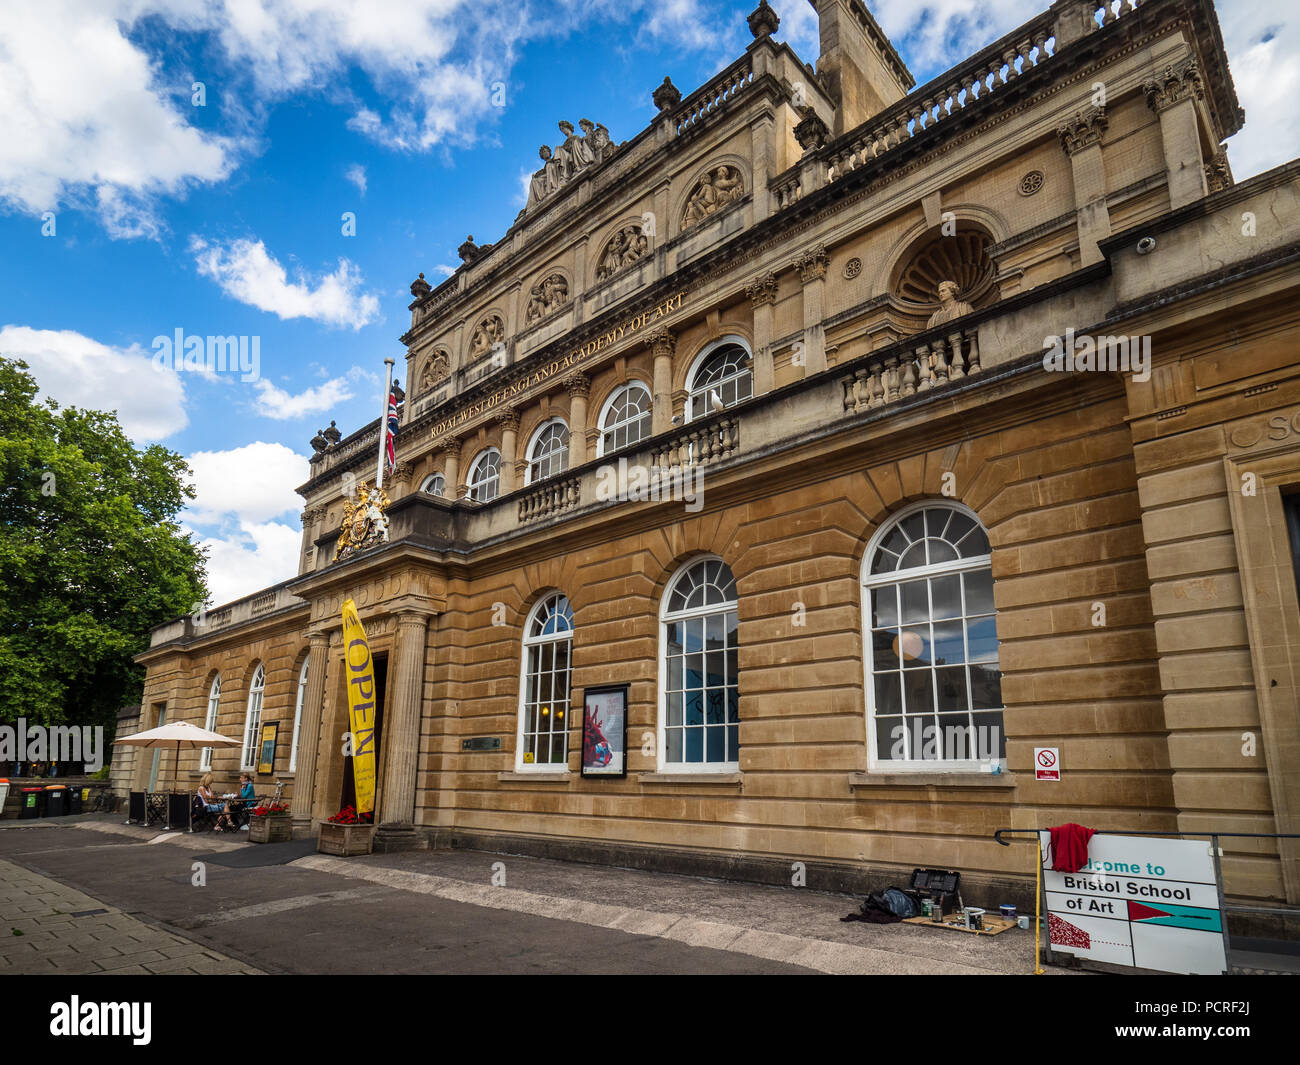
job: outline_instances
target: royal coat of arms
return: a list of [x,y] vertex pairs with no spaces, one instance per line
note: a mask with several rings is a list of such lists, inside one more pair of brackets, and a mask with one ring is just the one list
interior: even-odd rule
[[390,502],[382,488],[371,489],[366,483],[358,489],[356,500],[346,500],[342,523],[333,561],[336,562],[355,552],[389,541],[389,523],[386,512]]

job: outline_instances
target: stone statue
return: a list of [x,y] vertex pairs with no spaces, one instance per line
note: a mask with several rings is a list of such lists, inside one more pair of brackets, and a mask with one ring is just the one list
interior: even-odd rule
[[332,420],[328,429],[324,429],[322,434],[330,444],[337,444],[341,439],[342,434],[337,428],[334,420]]
[[552,191],[551,184],[551,176],[549,170],[552,158],[551,149],[546,145],[539,147],[539,155],[543,164],[542,168],[535,172],[531,179],[526,207],[530,207],[543,199]]
[[738,169],[724,165],[719,167],[715,173],[714,186],[717,192],[720,206],[724,206],[744,197],[744,181]]
[[584,132],[583,140],[595,163],[600,163],[614,153],[614,147],[608,131],[602,124],[594,124],[588,119],[584,118],[579,120],[579,126]]
[[470,356],[476,358],[486,354],[498,343],[504,339],[504,324],[498,315],[489,315],[482,320],[472,334],[469,351]]
[[559,309],[567,303],[569,295],[568,283],[562,275],[556,273],[546,277],[531,289],[526,311],[526,322],[530,323],[548,316]]
[[573,174],[594,162],[594,156],[584,137],[577,135],[574,130],[574,126],[566,120],[558,122],[559,129],[566,137],[560,149],[565,153],[570,165],[569,177],[572,178]]
[[939,283],[938,290],[940,306],[930,317],[927,323],[927,329],[942,325],[973,312],[973,307],[967,302],[957,299],[959,289],[956,283],[948,279]]
[[421,395],[430,390],[446,379],[449,373],[449,359],[445,352],[436,351],[425,365],[420,381],[419,391]]
[[310,442],[313,449],[313,458],[323,453],[330,444],[320,429]]

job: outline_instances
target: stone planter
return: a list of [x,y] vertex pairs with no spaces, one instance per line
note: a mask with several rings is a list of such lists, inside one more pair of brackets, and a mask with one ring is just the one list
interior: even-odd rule
[[338,824],[320,821],[320,830],[318,840],[318,852],[339,856],[350,856],[372,853],[375,826],[371,824]]
[[248,837],[250,842],[258,843],[285,842],[291,840],[291,817],[287,814],[276,814],[250,817]]

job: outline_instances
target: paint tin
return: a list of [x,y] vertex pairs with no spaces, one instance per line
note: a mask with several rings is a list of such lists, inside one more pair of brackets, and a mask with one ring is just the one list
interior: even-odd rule
[[1017,919],[1017,923],[1019,928],[1027,930],[1030,926],[1031,918],[1027,915],[1020,915]]
[[1014,921],[1017,917],[1016,906],[1008,904],[1002,904],[999,908],[1000,915],[1004,918]]
[[982,930],[983,926],[983,917],[985,910],[975,907],[966,907],[963,911],[965,918],[965,927],[970,930]]

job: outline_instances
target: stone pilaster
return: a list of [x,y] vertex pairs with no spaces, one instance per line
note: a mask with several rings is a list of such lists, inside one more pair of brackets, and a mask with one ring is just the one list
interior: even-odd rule
[[419,849],[426,845],[426,839],[416,830],[414,819],[423,695],[423,680],[428,621],[428,614],[419,611],[405,610],[398,614],[392,667],[390,672],[384,721],[387,749],[374,844],[376,852]]
[[569,466],[578,466],[586,462],[588,456],[587,447],[587,425],[588,407],[591,385],[590,379],[582,372],[574,372],[564,379],[564,383],[570,397],[570,417]]
[[802,283],[804,339],[802,376],[812,376],[826,368],[825,335],[823,326],[825,277],[829,257],[823,245],[818,245],[801,254],[792,264],[799,272]]
[[1194,59],[1190,58],[1179,64],[1168,66],[1156,77],[1146,81],[1143,86],[1148,104],[1158,116],[1166,165],[1171,209],[1176,209],[1204,197],[1208,193],[1197,111],[1197,101],[1203,99],[1204,93],[1198,65]]
[[675,336],[665,328],[661,328],[650,334],[646,341],[653,354],[653,392],[652,433],[656,435],[671,428],[673,362],[675,350]]
[[517,486],[515,475],[515,461],[517,450],[517,435],[520,422],[520,412],[513,407],[498,416],[496,420],[502,430],[500,478],[499,491],[500,495],[505,495],[514,491]]
[[326,632],[314,631],[309,634],[310,645],[294,784],[294,797],[292,805],[292,831],[296,839],[314,835],[313,812],[317,762],[320,755],[322,706],[326,684],[329,638]]
[[446,455],[444,467],[444,490],[450,498],[455,499],[464,494],[460,487],[459,474],[459,467],[461,452],[461,443],[458,439],[448,436],[439,440],[438,446]]
[[1097,242],[1110,235],[1111,229],[1107,201],[1106,179],[1100,141],[1107,126],[1105,107],[1095,107],[1079,113],[1057,130],[1064,149],[1071,160],[1081,266],[1101,261],[1103,257]]
[[746,291],[751,300],[753,311],[753,338],[754,344],[753,359],[754,395],[762,395],[774,389],[774,370],[771,346],[773,309],[776,298],[777,282],[775,274],[770,272],[757,278],[746,286]]

